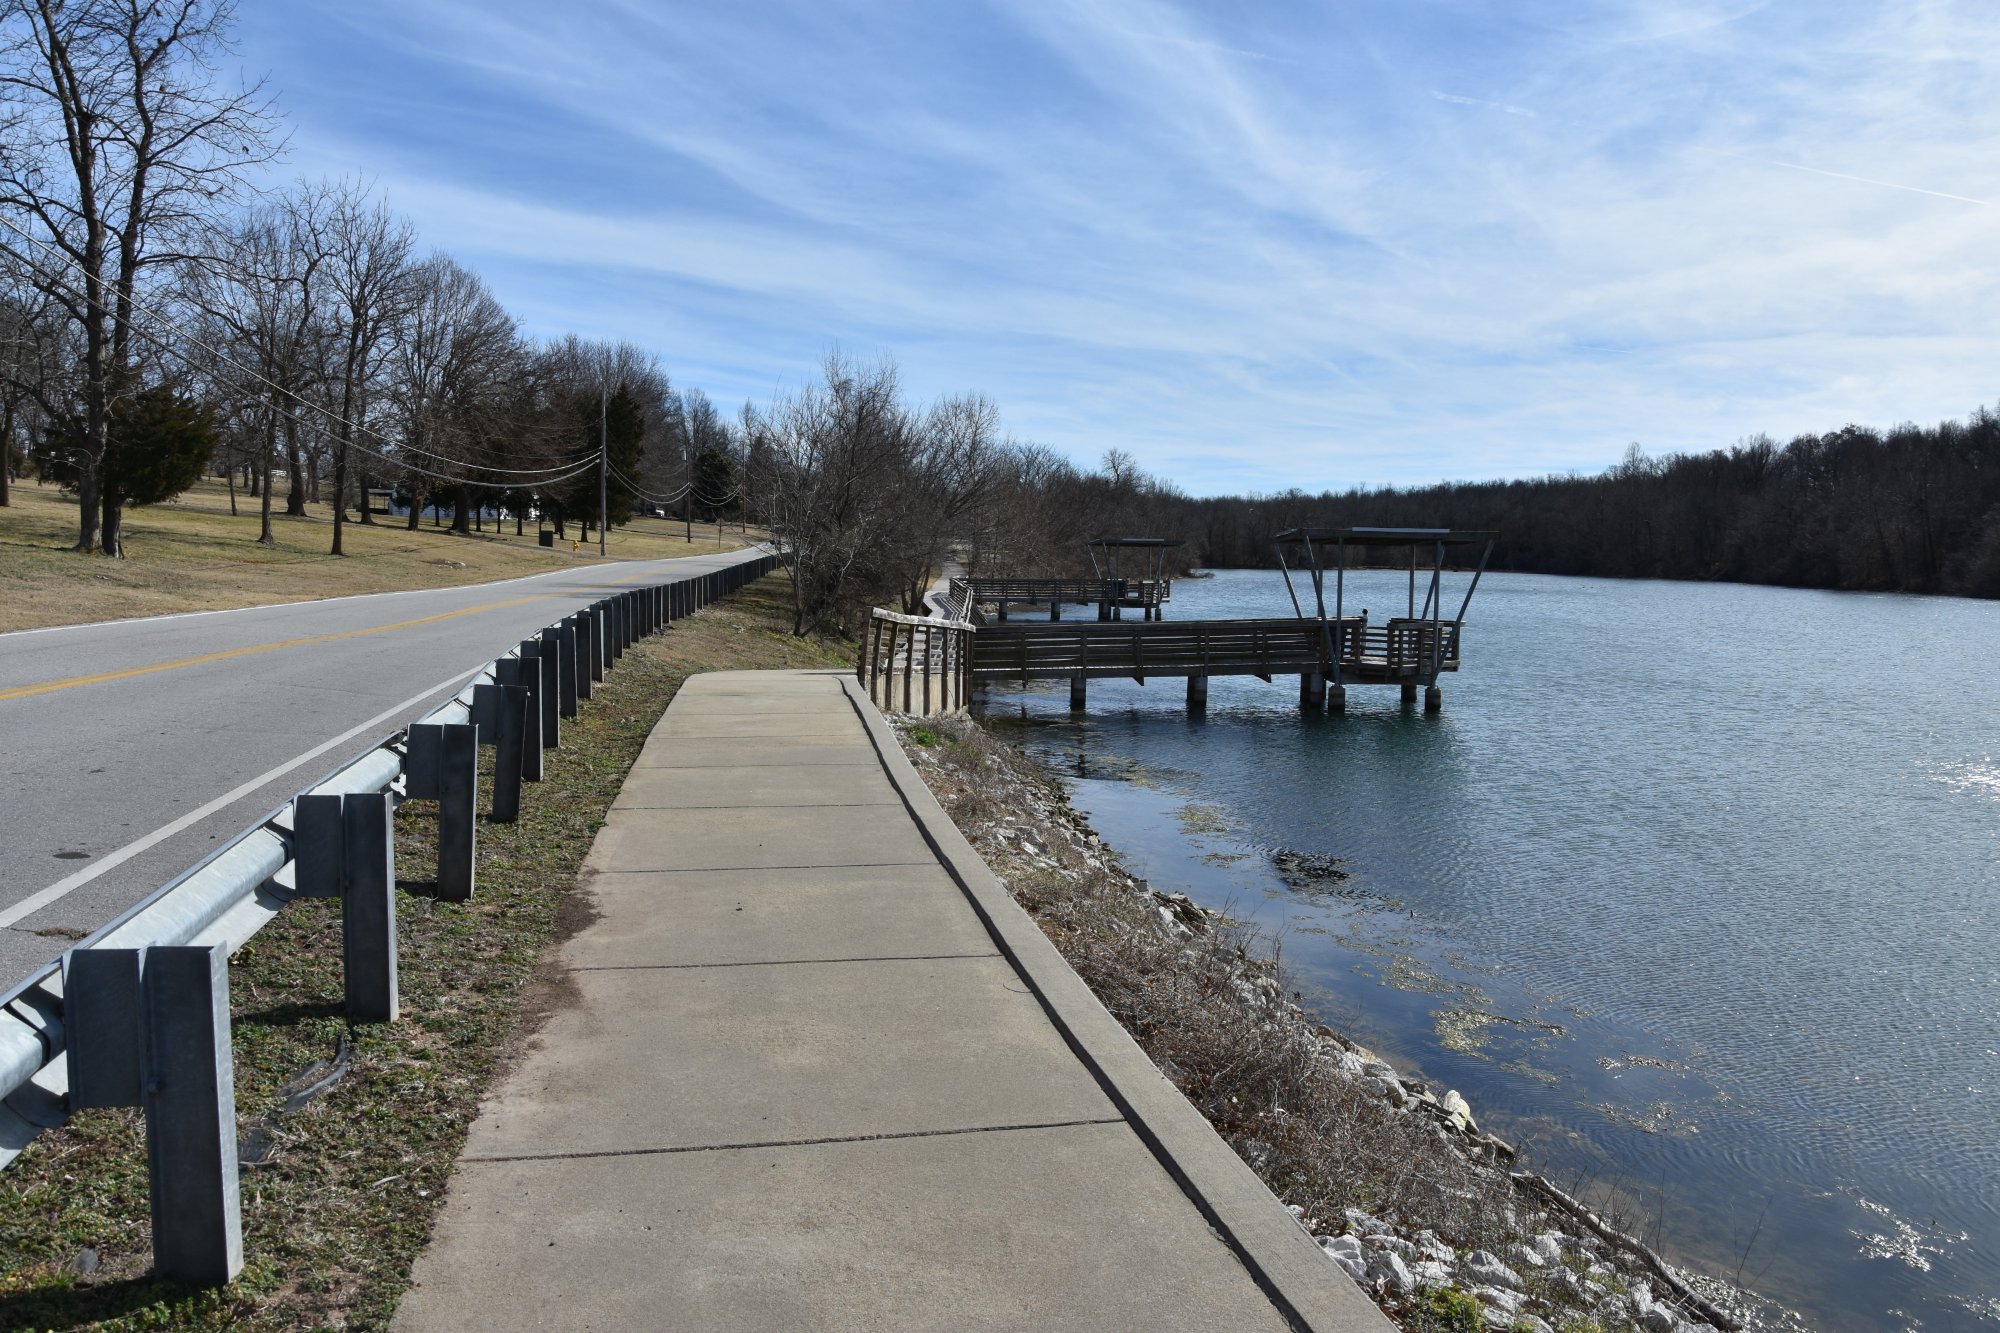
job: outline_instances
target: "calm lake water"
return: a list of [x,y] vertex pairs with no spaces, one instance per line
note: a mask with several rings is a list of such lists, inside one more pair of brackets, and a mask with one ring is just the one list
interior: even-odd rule
[[[1534,1170],[1623,1198],[1631,1228],[1720,1277],[1740,1276],[1825,1329],[2000,1329],[2000,713],[2000,605],[1961,600],[1488,574],[1469,612],[1462,672],[1445,677],[1442,715],[1402,707],[1393,688],[1350,687],[1347,715],[1300,715],[1295,680],[1215,679],[1205,718],[1186,715],[1181,681],[1091,682],[1089,713],[1073,721],[1065,688],[987,689],[981,712],[1073,779],[1073,799],[1142,875],[1275,932],[1309,999],[1328,1019],[1434,1083],[1463,1090],[1487,1127],[1521,1144]],[[1277,573],[1227,571],[1174,586],[1173,619],[1291,614]],[[1386,573],[1350,581],[1348,605],[1401,610],[1404,581]]]

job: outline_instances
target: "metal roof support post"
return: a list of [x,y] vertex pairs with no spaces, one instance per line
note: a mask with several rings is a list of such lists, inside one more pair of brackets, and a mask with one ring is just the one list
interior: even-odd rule
[[1470,602],[1486,567],[1495,543],[1490,537],[1486,544],[1472,580],[1461,603],[1461,608],[1455,620],[1461,625]]
[[1441,612],[1441,582],[1444,545],[1440,540],[1435,547],[1433,577],[1427,603],[1431,617],[1431,658],[1428,684],[1434,686],[1439,672],[1439,627]]
[[1283,576],[1298,619],[1303,620],[1303,613],[1301,604],[1296,593],[1288,563],[1285,559],[1282,545],[1277,545],[1277,552]]

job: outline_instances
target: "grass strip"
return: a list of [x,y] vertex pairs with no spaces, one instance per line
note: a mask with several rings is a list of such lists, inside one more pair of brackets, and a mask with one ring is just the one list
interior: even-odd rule
[[[142,616],[300,601],[377,592],[473,585],[599,563],[595,540],[573,551],[570,540],[543,549],[532,523],[517,537],[510,522],[463,535],[432,526],[428,517],[413,531],[399,518],[346,525],[343,557],[330,556],[331,520],[324,507],[306,517],[273,516],[273,546],[258,545],[259,519],[255,502],[239,501],[239,514],[231,516],[221,483],[202,481],[175,501],[128,511],[125,523],[126,558],[119,560],[75,553],[76,504],[53,486],[15,485],[10,506],[0,508],[0,579],[9,593],[0,603],[0,632]],[[693,525],[691,542],[681,522],[637,516],[608,536],[607,555],[612,561],[658,559],[734,549],[745,543],[739,532],[717,534],[714,525]]]
[[[455,1157],[484,1092],[525,1037],[561,999],[549,946],[589,921],[587,900],[571,891],[594,836],[646,738],[684,679],[704,671],[847,666],[846,646],[793,638],[785,576],[776,573],[627,651],[548,754],[545,781],[525,786],[519,823],[480,825],[478,893],[466,904],[436,901],[426,879],[435,867],[436,803],[411,801],[396,816],[401,1022],[351,1026],[341,1014],[341,936],[337,901],[296,901],[231,961],[238,1137],[255,1164],[241,1170],[246,1269],[228,1288],[203,1292],[153,1280],[143,1131],[137,1111],[88,1111],[38,1139],[0,1179],[0,1329],[385,1328],[430,1231]],[[315,1096],[310,1090],[336,1068],[344,1050],[345,1072]]]

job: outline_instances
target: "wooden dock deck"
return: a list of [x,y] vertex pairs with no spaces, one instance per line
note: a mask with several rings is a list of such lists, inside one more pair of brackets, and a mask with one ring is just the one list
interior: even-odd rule
[[1411,701],[1419,684],[1434,688],[1438,672],[1459,670],[1460,624],[1401,618],[1374,625],[1357,615],[1340,620],[1262,619],[1061,623],[1057,621],[1014,622],[980,627],[971,637],[969,671],[972,681],[1069,679],[1073,706],[1082,707],[1089,679],[1128,678],[1143,684],[1150,678],[1187,678],[1190,705],[1205,704],[1208,677],[1250,676],[1270,682],[1280,675],[1300,676],[1302,702],[1323,702],[1330,680],[1351,684],[1398,684]]

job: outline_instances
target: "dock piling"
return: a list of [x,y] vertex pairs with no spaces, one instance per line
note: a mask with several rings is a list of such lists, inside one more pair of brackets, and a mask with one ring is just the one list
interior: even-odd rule
[[1070,708],[1072,712],[1083,712],[1086,707],[1086,677],[1080,672],[1070,676]]
[[1325,677],[1316,670],[1300,674],[1300,708],[1305,709],[1319,709],[1325,706]]
[[1442,707],[1442,691],[1437,685],[1429,685],[1424,692],[1424,712],[1429,713],[1440,712]]
[[1208,679],[1206,675],[1192,674],[1187,677],[1186,698],[1187,709],[1191,712],[1204,711],[1207,705],[1208,687]]

